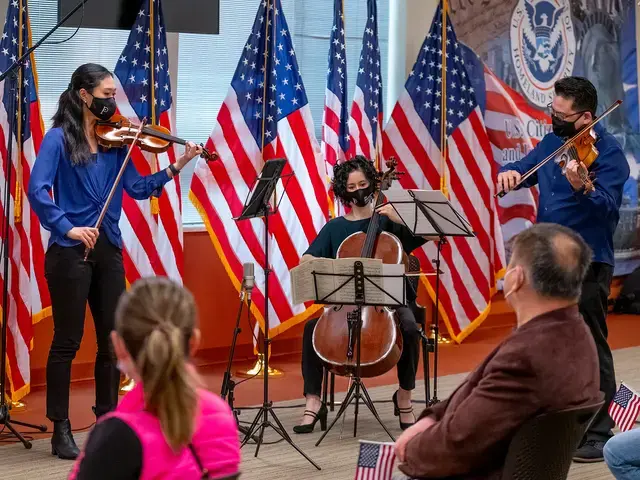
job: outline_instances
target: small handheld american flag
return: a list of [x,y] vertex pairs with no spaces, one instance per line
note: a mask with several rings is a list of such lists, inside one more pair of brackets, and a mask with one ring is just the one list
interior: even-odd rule
[[622,432],[631,430],[640,412],[640,396],[634,391],[629,388],[622,382],[621,385],[614,397],[609,407],[609,414]]
[[355,480],[391,480],[394,467],[396,462],[395,447],[393,443],[386,443],[363,441],[361,439],[357,466]]

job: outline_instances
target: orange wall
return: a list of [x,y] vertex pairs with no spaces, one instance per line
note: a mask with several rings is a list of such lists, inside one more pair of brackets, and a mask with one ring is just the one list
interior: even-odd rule
[[[197,356],[200,364],[221,362],[226,360],[231,342],[239,304],[239,298],[206,232],[187,232],[184,239],[185,259],[184,277],[185,285],[195,296],[199,311],[200,325],[202,332],[202,346]],[[47,318],[35,325],[34,349],[32,353],[32,385],[36,386],[45,384],[45,370],[48,352],[53,334],[53,323],[51,318]],[[92,378],[96,346],[95,332],[91,315],[87,309],[87,316],[82,344],[73,365],[72,378],[76,380]],[[301,351],[301,336],[303,325],[301,324],[278,336],[272,344],[272,355]],[[253,358],[251,331],[247,323],[245,306],[240,326],[242,330],[238,340],[236,359]]]

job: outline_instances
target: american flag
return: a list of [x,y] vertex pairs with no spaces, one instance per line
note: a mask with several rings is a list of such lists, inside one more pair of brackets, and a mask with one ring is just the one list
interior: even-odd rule
[[[140,9],[126,45],[114,70],[117,88],[117,101],[119,113],[137,124],[146,117],[149,124],[155,123],[173,131],[171,119],[172,96],[169,72],[167,42],[160,0],[141,0]],[[123,235],[125,272],[128,283],[132,283],[140,277],[158,275],[167,276],[182,283],[183,255],[183,235],[179,175],[164,186],[162,194],[158,199],[135,201],[124,192],[123,211],[119,225]],[[138,148],[134,148],[131,159],[140,174],[147,175],[166,168],[177,159],[175,151],[171,146],[167,152],[155,155],[144,153]]]
[[380,51],[378,39],[377,14],[377,5],[376,0],[367,0],[367,11],[368,19],[365,27],[355,92],[351,110],[351,117],[349,123],[349,131],[351,136],[350,145],[351,156],[362,155],[376,162],[376,166],[380,169],[379,160],[381,151],[383,112],[383,95]]
[[[8,328],[7,350],[9,389],[11,400],[16,401],[28,394],[30,387],[30,352],[33,340],[33,323],[51,314],[51,304],[44,273],[44,256],[50,233],[41,227],[38,218],[29,206],[26,191],[31,171],[41,144],[44,130],[37,92],[37,76],[34,56],[32,53],[19,76],[15,99],[19,100],[12,103],[9,76],[0,88],[2,103],[0,110],[0,152],[3,161],[2,176],[0,180],[0,200],[4,213],[5,185],[8,163],[8,113],[13,103],[17,109],[13,127],[10,196],[9,214],[10,228],[8,235],[10,244],[9,257],[9,278],[0,280],[0,289],[6,280],[9,284],[9,305],[2,308],[7,308]],[[12,0],[9,4],[0,46],[0,72],[5,72],[31,45],[31,33],[26,0]],[[4,214],[0,213],[2,225],[2,239],[6,233]],[[0,275],[4,275],[4,264],[0,268]]]
[[[497,169],[475,92],[465,67],[451,22],[447,18],[446,35],[446,52],[443,52],[442,9],[442,4],[437,10],[429,33],[423,44],[419,55],[385,129],[383,145],[384,158],[395,156],[398,160],[398,170],[407,173],[400,178],[399,184],[406,189],[440,189],[442,175],[446,180],[446,191],[452,204],[471,224],[476,238],[451,237],[442,249],[440,300],[440,312],[452,338],[459,343],[476,328],[488,314],[492,297],[496,287],[496,278],[504,268],[504,246],[494,198]],[[433,272],[430,259],[435,258],[436,248],[432,242],[416,253],[424,271]],[[442,125],[442,104],[443,90],[442,63],[443,53],[446,55],[446,116]],[[441,130],[444,126],[448,141],[445,173],[441,170]],[[435,278],[430,276],[425,285],[434,299]]]
[[632,429],[637,418],[640,412],[640,396],[629,388],[622,382],[620,387],[609,406],[609,414],[618,426],[621,431],[624,432]]
[[[550,118],[546,113],[533,107],[517,92],[503,82],[485,65],[484,70],[484,79],[486,87],[486,109],[484,118],[495,161],[501,166],[520,159],[533,149],[547,132],[546,128],[550,125]],[[511,238],[536,221],[538,200],[538,191],[537,187],[513,191],[499,199],[499,215],[504,241],[508,242]]]
[[[284,174],[293,173],[277,214],[270,216],[270,257],[272,272],[270,276],[270,335],[276,335],[295,323],[302,322],[321,307],[293,304],[289,270],[298,265],[301,256],[328,220],[328,198],[325,163],[314,133],[313,122],[286,19],[279,0],[265,0],[260,3],[253,27],[243,51],[226,97],[207,145],[219,154],[219,161],[207,164],[201,161],[197,163],[191,186],[190,198],[200,213],[221,259],[235,287],[239,290],[243,275],[243,263],[252,262],[258,267],[264,267],[264,224],[262,219],[233,221],[240,213],[257,174],[261,171],[265,161],[275,158],[287,158]],[[264,328],[264,277],[262,268],[256,268],[252,308],[257,319]]]
[[[347,77],[346,48],[344,20],[343,0],[334,0],[334,17],[330,40],[328,59],[327,81],[322,129],[322,150],[326,163],[328,178],[333,178],[333,166],[346,160],[349,149],[348,117],[347,108]],[[343,205],[336,200],[331,190],[330,195],[333,206],[333,216],[339,216],[345,213]]]
[[391,480],[396,460],[395,451],[395,447],[393,443],[383,443],[363,441],[361,439],[357,467],[355,476],[355,480]]

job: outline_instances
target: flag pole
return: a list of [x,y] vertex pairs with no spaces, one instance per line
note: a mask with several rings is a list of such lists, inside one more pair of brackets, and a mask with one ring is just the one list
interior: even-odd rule
[[[23,125],[22,120],[23,72],[25,68],[21,65],[18,71],[17,100],[17,116],[16,121],[17,125],[16,132],[16,142],[17,146],[16,151],[17,158],[16,167],[16,181],[14,203],[14,221],[16,224],[22,222],[22,187],[21,183],[22,175],[22,141],[21,143]],[[24,38],[23,29],[24,25],[23,4],[24,0],[19,0],[19,12],[18,53],[18,57],[22,57],[23,53],[23,44]],[[11,165],[12,159],[9,159],[7,165]]]
[[[274,0],[265,0],[266,4],[265,11],[264,49],[265,53],[263,67],[264,71],[263,92],[261,127],[261,155],[264,164],[265,133],[266,127],[266,111],[269,71],[268,72],[269,56],[271,53],[268,48],[269,46],[269,16],[270,7],[275,9]],[[270,356],[270,345],[268,352],[259,353],[258,346],[262,343],[258,340],[254,346],[254,352],[258,357],[255,364],[249,370],[236,372],[239,377],[248,378],[258,377],[259,378],[264,376],[265,357],[265,353]],[[267,368],[268,372],[268,376],[275,377],[284,375],[282,371],[275,369],[269,365]],[[277,202],[277,193],[274,188],[274,206]],[[275,34],[275,12],[273,18],[273,26],[274,30],[273,34]],[[265,279],[265,284],[268,280],[268,275]],[[263,330],[259,328],[259,333]],[[264,336],[267,332],[262,332]]]
[[442,89],[441,114],[441,168],[440,189],[443,194],[448,197],[448,192],[446,175],[447,161],[447,134],[446,130],[447,112],[446,78],[447,68],[446,56],[447,36],[447,16],[448,4],[447,0],[442,0],[442,46],[441,67]]
[[[150,24],[149,31],[150,41],[149,45],[150,49],[150,99],[149,99],[151,107],[151,125],[157,125],[157,120],[155,104],[156,100],[155,77],[155,13],[154,4],[156,0],[149,0],[149,7]],[[151,197],[151,211],[153,215],[159,214],[159,207],[158,198],[155,197]],[[150,164],[151,172],[153,174],[158,172],[157,164],[157,155],[153,154]]]

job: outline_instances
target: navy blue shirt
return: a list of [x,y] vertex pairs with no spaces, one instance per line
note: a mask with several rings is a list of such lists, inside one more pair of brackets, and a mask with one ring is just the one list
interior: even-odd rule
[[[630,174],[628,163],[619,142],[598,123],[594,128],[598,138],[595,145],[600,154],[589,170],[595,174],[594,191],[586,194],[581,190],[576,192],[552,159],[522,185],[526,188],[538,184],[540,193],[537,222],[556,223],[572,229],[580,234],[593,251],[593,261],[614,265],[613,237],[619,220],[619,211],[622,199],[623,187]],[[499,171],[515,170],[523,174],[552,153],[564,143],[556,134],[550,133],[526,156],[522,160],[504,165]]]
[[[49,246],[54,243],[64,246],[74,246],[82,243],[65,236],[72,227],[94,227],[126,156],[127,148],[100,149],[87,165],[73,165],[65,146],[62,128],[53,128],[46,133],[32,171],[28,187],[28,197],[31,205],[45,229],[51,232]],[[127,166],[106,213],[100,229],[101,234],[105,234],[108,240],[118,248],[122,248],[121,232],[118,225],[122,210],[123,187],[132,198],[141,200],[160,195],[163,187],[170,179],[166,170],[147,176],[140,176],[131,160]],[[49,193],[53,187],[54,199]]]

